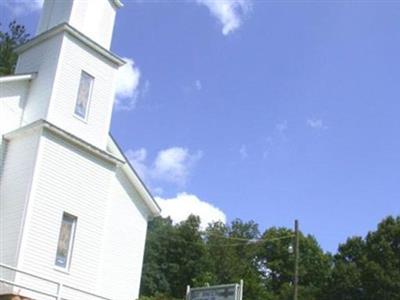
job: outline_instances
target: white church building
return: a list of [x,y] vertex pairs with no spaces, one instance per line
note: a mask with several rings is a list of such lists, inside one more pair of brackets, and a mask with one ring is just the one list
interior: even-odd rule
[[109,50],[116,12],[122,5],[119,0],[45,0],[36,37],[16,49],[19,56],[15,75],[0,77],[0,299],[7,299],[13,295],[41,300],[53,299],[82,300],[102,299],[133,300],[138,298],[147,225],[148,220],[160,214],[160,209],[109,133],[117,71],[125,62]]

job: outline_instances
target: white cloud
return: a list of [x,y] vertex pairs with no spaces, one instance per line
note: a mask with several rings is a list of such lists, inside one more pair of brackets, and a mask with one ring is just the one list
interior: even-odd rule
[[205,5],[209,10],[212,15],[217,18],[222,25],[222,34],[226,35],[232,32],[240,27],[243,21],[244,16],[251,10],[251,0],[197,0],[197,3],[201,5]]
[[160,181],[182,185],[186,183],[195,164],[202,156],[202,152],[198,151],[192,154],[187,148],[177,147],[171,147],[158,152],[153,162],[147,165],[148,154],[146,149],[142,148],[135,150],[128,150],[125,154],[131,163],[145,182],[156,187],[151,189],[157,196],[155,198],[162,210],[162,217],[170,217],[176,223],[186,220],[189,215],[198,215],[201,219],[201,228],[205,229],[209,223],[220,221],[226,223],[226,216],[221,210],[209,203],[200,199],[195,195],[183,192],[172,198],[161,198],[164,191],[162,187],[155,185]]
[[141,178],[150,185],[155,181],[161,181],[176,184],[183,187],[187,182],[195,165],[202,156],[202,152],[198,151],[195,153],[191,153],[187,148],[177,147],[172,147],[159,151],[153,163],[147,163],[147,151],[143,148],[136,150],[128,150],[125,154]]
[[117,110],[132,110],[135,106],[139,97],[140,93],[146,94],[149,88],[149,83],[147,80],[142,91],[139,90],[139,85],[140,81],[141,73],[139,69],[135,64],[133,60],[129,58],[123,58],[126,63],[118,70],[117,75],[116,89],[115,102],[115,106]]
[[201,91],[203,87],[202,82],[198,79],[195,80],[187,84],[183,85],[182,86],[182,91],[187,95],[192,94],[195,92],[199,92]]
[[262,158],[265,159],[267,159],[269,157],[270,153],[271,152],[267,149],[268,150],[264,150],[262,154]]
[[276,124],[275,127],[277,131],[281,133],[285,132],[288,128],[288,124],[287,120],[285,120],[281,122]]
[[143,89],[141,91],[141,96],[144,97],[146,96],[150,89],[150,81],[148,80],[146,80],[144,84]]
[[239,148],[239,153],[242,159],[246,159],[248,156],[247,146],[246,145],[242,145],[240,149]]
[[29,14],[30,13],[38,10],[42,8],[44,0],[2,0],[4,1],[0,1],[0,3],[10,9],[13,14],[17,16]]
[[195,87],[199,92],[202,88],[202,84],[200,80],[196,80],[195,83]]
[[307,119],[306,122],[307,126],[308,126],[314,129],[327,129],[327,126],[325,126],[323,120],[321,119]]
[[202,156],[201,150],[193,154],[189,152],[188,148],[175,147],[171,147],[173,148],[166,149],[159,152],[155,160],[153,170],[153,177],[180,185],[185,185],[189,175],[191,169],[194,165]]
[[180,193],[174,198],[164,199],[160,197],[156,197],[156,200],[160,206],[162,210],[162,216],[166,217],[170,216],[174,223],[177,223],[186,220],[188,216],[192,214],[200,217],[201,221],[201,228],[205,229],[209,223],[220,221],[224,223],[226,222],[226,215],[218,208],[207,202],[200,200],[196,195],[184,193]]

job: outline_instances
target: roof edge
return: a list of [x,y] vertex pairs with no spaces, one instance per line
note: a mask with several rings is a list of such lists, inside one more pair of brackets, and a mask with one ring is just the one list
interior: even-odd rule
[[121,8],[125,5],[119,0],[112,0],[113,4],[118,8]]
[[107,49],[97,43],[76,29],[70,25],[68,23],[64,22],[38,35],[32,39],[25,43],[15,48],[15,52],[19,55],[28,49],[53,36],[57,34],[62,32],[66,32],[75,38],[113,63],[118,66],[121,66],[125,64],[124,60]]
[[125,160],[125,164],[121,166],[122,169],[139,194],[141,195],[144,202],[152,214],[152,217],[156,217],[161,215],[161,209],[149,190],[145,184],[141,179],[119,146],[116,141],[110,133],[109,136],[109,141],[108,145],[112,151],[120,154]]
[[33,79],[36,77],[37,73],[25,73],[23,74],[15,74],[4,76],[0,76],[0,83],[3,83],[15,81],[21,81],[26,80],[28,81]]
[[67,140],[69,143],[73,144],[102,159],[116,165],[122,165],[126,162],[117,157],[81,139],[70,133],[47,121],[43,119],[39,119],[39,120],[4,134],[3,137],[7,140],[11,140],[17,137],[25,134],[32,131],[42,129],[47,130],[52,133]]
[[161,215],[161,209],[153,197],[148,189],[129,162],[129,161],[119,147],[111,135],[109,135],[111,143],[109,141],[108,145],[112,151],[120,155],[121,157],[107,151],[102,150],[83,140],[47,121],[43,119],[39,119],[33,123],[4,134],[3,139],[10,140],[26,134],[30,132],[43,129],[63,138],[69,142],[106,161],[120,167],[141,197],[145,205],[150,211],[151,219]]

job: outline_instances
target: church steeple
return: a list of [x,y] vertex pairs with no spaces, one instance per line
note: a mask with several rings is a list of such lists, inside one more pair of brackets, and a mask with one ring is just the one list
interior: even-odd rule
[[121,5],[115,0],[46,0],[37,36],[14,50],[19,55],[15,75],[0,77],[0,263],[13,267],[11,272],[0,270],[0,281],[7,282],[6,286],[0,285],[0,298],[47,299],[53,298],[77,300],[138,299],[147,223],[152,218],[160,215],[160,209],[109,133],[114,98],[117,70],[125,62],[109,50],[116,8]]
[[109,49],[111,41],[116,11],[118,8],[122,7],[122,3],[117,0],[85,0],[81,1],[65,0],[45,0],[37,31],[38,35],[62,23],[67,23],[91,39],[105,48]]
[[101,149],[105,149],[107,143],[115,90],[116,71],[125,62],[109,51],[116,11],[122,4],[117,0],[45,0],[42,14],[38,28],[38,36],[16,49],[19,56],[15,74],[36,73],[36,78],[32,81],[29,95],[24,108],[23,121],[26,125],[39,119],[43,119]]

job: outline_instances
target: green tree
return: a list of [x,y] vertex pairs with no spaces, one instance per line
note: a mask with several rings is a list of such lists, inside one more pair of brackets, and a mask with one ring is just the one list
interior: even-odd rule
[[[191,215],[186,221],[173,225],[171,220],[158,218],[150,222],[145,253],[141,292],[143,299],[160,300],[181,299],[184,294],[186,285],[202,286],[206,283],[214,284],[233,283],[243,279],[245,282],[244,299],[265,300],[292,300],[293,292],[294,256],[289,249],[293,244],[293,229],[271,227],[261,235],[255,222],[246,222],[236,219],[229,225],[218,223],[210,224],[204,232],[200,229],[200,219]],[[368,234],[365,238],[357,237],[349,238],[346,243],[339,246],[339,251],[333,258],[322,251],[314,237],[300,233],[299,290],[299,299],[310,300],[385,300],[400,299],[400,218],[388,217],[379,224],[377,230]]]
[[172,287],[172,295],[176,297],[182,297],[186,291],[186,285],[197,286],[204,286],[208,279],[207,272],[210,269],[209,262],[206,255],[206,248],[200,228],[200,218],[192,215],[186,220],[176,225],[177,236],[174,248],[170,250],[171,255],[170,257],[174,265],[174,272],[173,276],[170,280]]
[[163,294],[157,294],[153,296],[142,296],[138,299],[141,300],[182,300],[182,298],[174,298],[170,296]]
[[230,247],[230,240],[226,238],[229,236],[229,229],[224,223],[220,222],[216,222],[209,225],[205,233],[205,238],[207,245],[207,255],[209,259],[211,268],[211,274],[209,283],[212,285],[217,284],[226,283],[231,281],[233,277],[233,270],[231,266],[231,262],[233,261],[235,256],[233,247]]
[[327,295],[327,299],[343,299],[341,300],[350,299],[358,300],[361,299],[365,299],[365,293],[361,279],[361,275],[364,262],[366,260],[365,253],[365,241],[360,237],[355,237],[353,238],[349,238],[346,243],[339,246],[339,251],[334,258],[334,267]]
[[208,255],[212,263],[212,272],[214,280],[212,284],[238,283],[242,278],[245,282],[244,289],[244,293],[248,299],[271,299],[271,296],[266,289],[257,262],[257,245],[248,241],[258,240],[260,236],[258,226],[254,221],[244,222],[240,219],[236,219],[228,226],[221,223],[215,223],[210,225],[206,231],[206,236]]
[[170,248],[174,246],[173,241],[175,234],[176,236],[175,229],[170,218],[155,218],[148,224],[148,232],[146,242],[146,247],[145,251],[141,284],[141,294],[147,296],[152,296],[158,293],[164,293],[169,294],[171,290],[168,275],[169,262],[168,261],[168,253]]
[[[293,248],[294,234],[293,230],[285,228],[278,228],[272,227],[264,232],[262,238],[264,241],[258,255],[260,269],[263,270],[267,289],[273,292],[275,299],[292,299],[293,295],[293,288],[292,284],[294,276],[294,252],[289,250]],[[324,253],[313,236],[304,236],[300,231],[299,236],[299,299],[305,299],[309,300],[316,299],[320,299],[330,274],[331,266],[331,256]]]
[[15,68],[18,57],[14,50],[18,46],[28,41],[29,35],[26,31],[25,26],[17,24],[15,20],[10,23],[6,32],[0,31],[0,76],[10,75],[14,73]]
[[400,217],[386,217],[378,226],[377,230],[369,233],[365,239],[358,237],[349,238],[346,243],[339,246],[339,250],[334,259],[334,268],[330,282],[327,299],[344,300],[348,299],[373,300],[377,299],[384,300],[400,299]]
[[207,265],[206,252],[206,247],[203,241],[199,218],[191,215],[187,220],[173,226],[171,219],[157,218],[150,222],[149,225],[144,258],[143,271],[141,286],[141,295],[146,296],[169,297],[181,298],[185,293],[186,285],[204,285],[207,280],[206,272],[211,268]]

